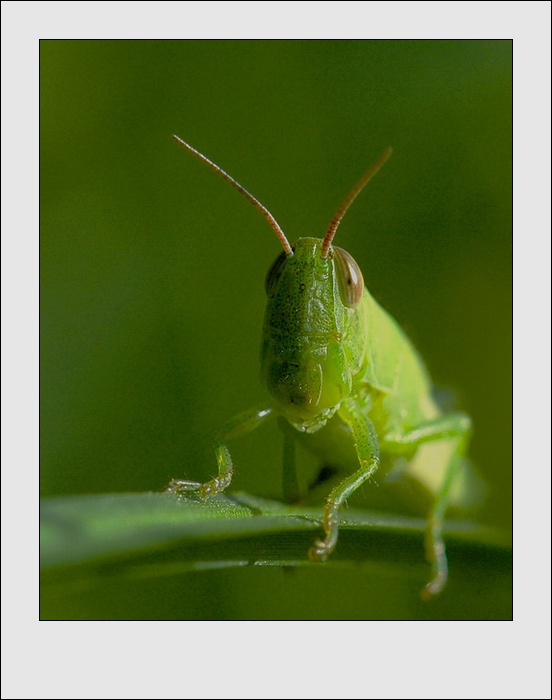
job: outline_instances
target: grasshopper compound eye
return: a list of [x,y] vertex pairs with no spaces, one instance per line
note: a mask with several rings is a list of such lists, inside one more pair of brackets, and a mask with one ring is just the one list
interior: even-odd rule
[[362,298],[364,290],[364,281],[360,268],[352,256],[345,249],[338,247],[333,247],[333,256],[335,263],[335,268],[341,300],[344,305],[349,308],[354,308],[359,304]]
[[281,276],[287,261],[288,256],[285,252],[281,252],[270,268],[265,279],[265,289],[267,296],[271,296]]

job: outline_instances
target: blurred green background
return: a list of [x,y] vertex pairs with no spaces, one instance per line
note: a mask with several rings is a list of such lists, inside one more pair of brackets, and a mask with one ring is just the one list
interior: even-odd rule
[[[41,488],[42,496],[159,490],[174,476],[202,480],[214,473],[211,433],[231,416],[267,398],[258,378],[258,356],[264,305],[264,276],[280,247],[263,218],[231,188],[172,141],[175,132],[226,169],[273,213],[292,242],[301,235],[322,236],[335,210],[354,183],[385,147],[392,144],[395,155],[347,214],[336,241],[354,255],[374,296],[396,317],[423,355],[438,386],[455,393],[457,404],[471,414],[476,426],[470,455],[490,486],[481,521],[504,529],[511,526],[511,90],[512,46],[510,41],[47,41],[41,41]],[[506,618],[511,616],[509,582],[495,575],[475,582],[455,571],[451,561],[451,587],[429,608],[417,600],[418,583],[362,570],[301,570],[288,577],[280,570],[245,569],[195,573],[142,581],[100,581],[86,588],[43,589],[43,617],[180,619],[397,618]],[[281,438],[274,425],[233,444],[238,470],[232,487],[261,496],[280,498]]]

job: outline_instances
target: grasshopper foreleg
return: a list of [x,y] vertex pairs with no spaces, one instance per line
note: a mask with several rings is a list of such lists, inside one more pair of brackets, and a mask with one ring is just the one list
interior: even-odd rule
[[266,419],[273,415],[273,408],[262,407],[240,413],[223,426],[214,436],[214,446],[218,467],[218,475],[204,484],[183,480],[174,479],[165,487],[165,492],[180,494],[193,492],[199,493],[202,498],[206,498],[222,491],[230,485],[235,467],[229,450],[226,444],[227,441],[245,435],[261,425]]
[[309,551],[309,558],[314,561],[325,561],[330,553],[335,549],[338,537],[338,524],[339,508],[360,486],[372,476],[379,466],[379,452],[378,441],[375,429],[367,414],[364,404],[360,401],[355,399],[346,399],[339,409],[339,415],[351,430],[361,468],[344,480],[332,490],[326,500],[323,518],[324,530],[327,536],[322,540],[317,540]]

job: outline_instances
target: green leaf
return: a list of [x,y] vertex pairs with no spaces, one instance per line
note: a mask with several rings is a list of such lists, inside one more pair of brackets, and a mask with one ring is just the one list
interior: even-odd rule
[[[41,505],[41,568],[49,581],[65,576],[68,568],[84,577],[126,574],[152,576],[180,571],[251,565],[321,567],[308,561],[306,553],[314,538],[321,530],[321,509],[288,505],[243,494],[219,495],[205,501],[193,496],[180,497],[161,493],[95,495],[45,499]],[[350,566],[360,563],[424,566],[422,539],[425,520],[351,509],[342,513],[339,546],[326,566]],[[450,522],[446,529],[447,545],[471,557],[507,558],[508,540],[503,534],[468,521]]]

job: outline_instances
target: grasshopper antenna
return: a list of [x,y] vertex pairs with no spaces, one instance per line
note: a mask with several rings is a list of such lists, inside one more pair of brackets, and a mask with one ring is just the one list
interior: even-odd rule
[[221,168],[179,137],[173,134],[173,138],[188,151],[220,175],[245,197],[266,219],[274,231],[284,250],[286,255],[289,256],[293,254],[292,249],[283,231],[275,219],[269,211],[252,195],[248,191]]
[[340,223],[349,207],[366,185],[385,163],[391,155],[393,150],[392,147],[388,147],[364,175],[345,199],[331,221],[327,232],[323,240],[321,251],[321,257],[325,259],[328,255],[330,246]]

